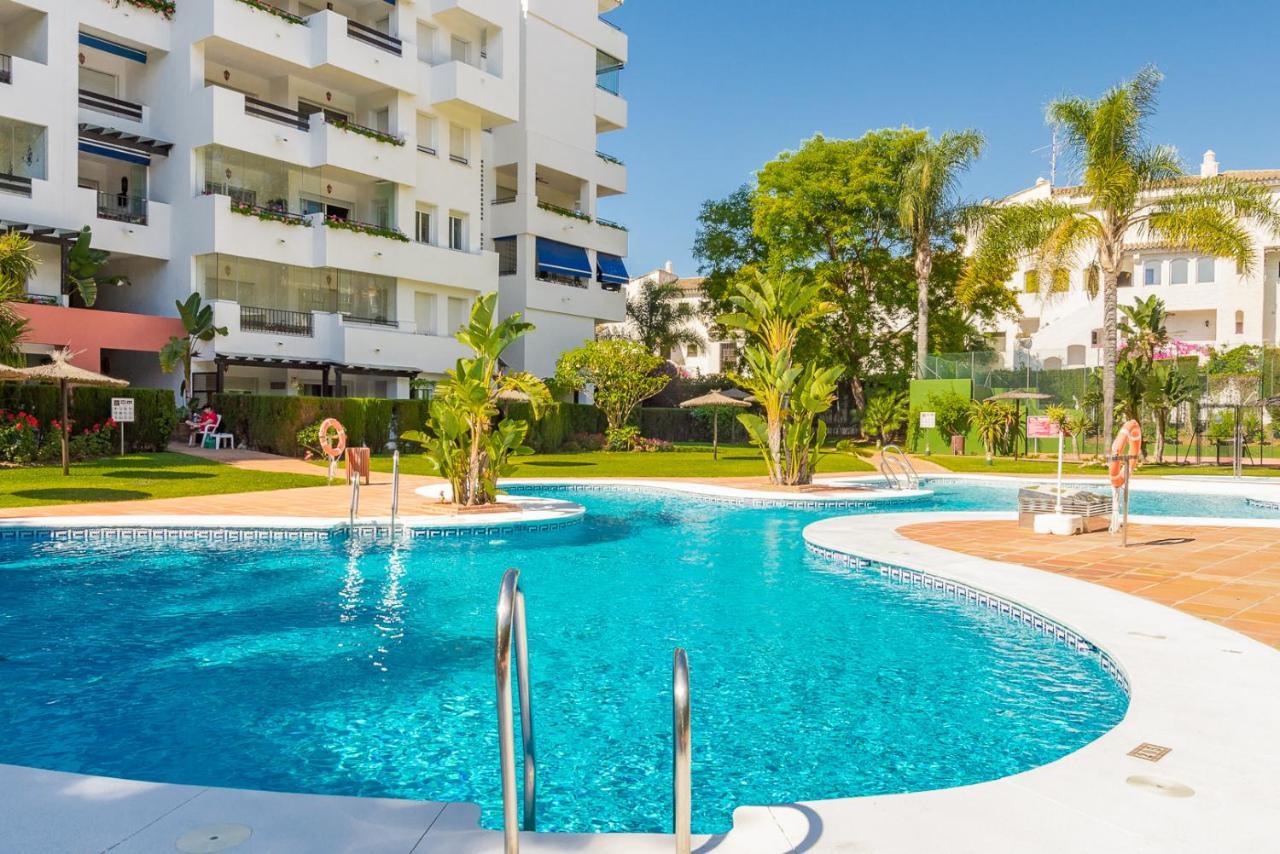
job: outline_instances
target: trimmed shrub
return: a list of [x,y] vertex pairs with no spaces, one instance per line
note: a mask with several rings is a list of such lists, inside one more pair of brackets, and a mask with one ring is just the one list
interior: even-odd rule
[[[135,451],[164,451],[179,420],[172,390],[133,388],[118,389],[87,387],[75,387],[71,391],[68,413],[75,431],[106,422],[111,415],[111,399],[115,397],[130,398],[135,401],[135,422],[125,427],[126,448]],[[0,409],[29,412],[43,424],[62,417],[58,386],[54,385],[5,383],[0,385]]]
[[[367,446],[379,453],[384,450],[392,434],[393,424],[397,433],[420,429],[425,425],[429,404],[423,400],[393,400],[357,398],[327,398],[294,396],[221,394],[214,396],[213,407],[223,418],[221,430],[231,433],[252,449],[289,456],[301,456],[304,451],[298,441],[298,432],[331,417],[340,421],[346,431],[348,446]],[[417,450],[415,445],[407,450]]]

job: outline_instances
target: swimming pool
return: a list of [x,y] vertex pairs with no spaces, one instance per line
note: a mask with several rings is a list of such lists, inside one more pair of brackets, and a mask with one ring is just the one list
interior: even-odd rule
[[[727,831],[734,806],[940,788],[996,778],[1051,761],[1095,739],[1123,717],[1128,698],[1098,662],[992,611],[808,555],[799,532],[815,519],[852,512],[738,508],[660,493],[536,488],[520,490],[571,498],[589,509],[584,522],[560,531],[376,545],[338,538],[303,543],[0,542],[5,597],[0,602],[0,762],[158,781],[291,791],[478,802],[487,828],[501,825],[492,665],[493,617],[498,582],[506,566],[520,566],[527,595],[539,747],[539,829],[662,832],[670,822],[670,663],[674,646],[689,650],[694,708],[694,830]],[[1014,488],[943,481],[934,498],[894,509],[1008,509]],[[1183,503],[1135,494],[1135,513],[1187,512]],[[1221,499],[1223,515],[1270,515],[1237,499]]]

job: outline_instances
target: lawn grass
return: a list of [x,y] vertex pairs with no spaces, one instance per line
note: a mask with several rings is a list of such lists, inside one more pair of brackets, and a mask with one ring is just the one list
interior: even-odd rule
[[72,464],[70,476],[62,476],[60,465],[0,469],[0,507],[17,507],[75,503],[153,499],[259,491],[323,485],[326,480],[320,476],[254,471],[178,453],[149,453],[124,456]]
[[[662,453],[622,453],[592,452],[541,454],[516,459],[517,471],[511,476],[519,478],[606,477],[622,478],[645,477],[741,477],[766,475],[766,467],[760,454],[754,447],[721,445],[718,460],[713,460],[710,444],[680,444],[677,451]],[[819,473],[875,471],[870,464],[855,455],[830,450],[819,460]],[[410,474],[430,474],[422,455],[405,455],[401,461],[401,471]],[[391,457],[379,456],[372,459],[372,467],[379,471],[391,471]]]
[[[1057,468],[1056,460],[996,458],[992,465],[988,465],[983,455],[956,456],[937,454],[921,458],[954,472],[994,474],[1056,474]],[[1233,472],[1231,466],[1195,465],[1176,465],[1147,463],[1136,470],[1136,476],[1203,475],[1230,476]],[[1107,468],[1097,464],[1084,465],[1067,459],[1063,466],[1064,476],[1075,475],[1101,476],[1107,474]],[[1243,471],[1245,476],[1275,477],[1280,476],[1280,466],[1255,466],[1245,465]]]

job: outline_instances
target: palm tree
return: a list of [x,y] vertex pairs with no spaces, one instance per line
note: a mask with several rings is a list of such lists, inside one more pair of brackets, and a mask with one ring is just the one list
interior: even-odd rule
[[10,302],[22,300],[25,296],[27,282],[34,273],[36,262],[29,237],[13,232],[0,235],[0,364],[20,365],[23,357],[19,345],[28,322],[9,306]]
[[985,144],[982,134],[975,130],[947,131],[936,141],[926,134],[914,148],[900,181],[898,203],[900,224],[911,239],[917,285],[916,377],[920,377],[928,350],[928,293],[932,270],[934,241],[954,232],[968,206],[958,201],[957,194],[959,178],[980,155]]
[[882,446],[889,436],[907,424],[909,416],[909,406],[908,397],[905,392],[889,392],[870,400],[863,415],[861,427],[864,433],[875,437],[878,448]]
[[1170,413],[1180,406],[1193,400],[1196,395],[1196,388],[1183,373],[1177,370],[1175,365],[1160,365],[1155,370],[1155,374],[1149,388],[1147,402],[1152,411],[1156,432],[1156,463],[1162,463]]
[[987,464],[992,465],[995,452],[1007,442],[1011,423],[1017,420],[1014,416],[1013,408],[1000,401],[985,400],[971,402],[970,424],[976,431],[984,446]]
[[1124,356],[1138,360],[1144,369],[1150,370],[1158,354],[1168,345],[1169,338],[1165,325],[1166,313],[1164,301],[1153,295],[1144,299],[1138,299],[1134,306],[1121,306],[1120,330],[1125,340]]
[[187,338],[173,336],[161,350],[159,354],[162,371],[171,374],[180,364],[183,369],[183,380],[181,390],[184,400],[190,395],[192,382],[192,362],[199,352],[201,344],[212,341],[218,336],[228,335],[228,328],[215,326],[213,305],[203,304],[200,293],[191,293],[185,301],[174,301]]
[[703,338],[690,326],[699,316],[696,306],[682,300],[683,291],[675,283],[647,280],[642,283],[638,292],[626,300],[626,316],[634,328],[637,340],[651,353],[666,358],[679,345],[701,346]]
[[976,251],[966,272],[962,294],[1008,280],[1021,256],[1032,255],[1041,281],[1055,281],[1084,261],[1086,287],[1092,297],[1100,287],[1103,297],[1103,435],[1109,437],[1113,430],[1117,359],[1117,288],[1122,265],[1138,241],[1156,241],[1206,255],[1233,258],[1243,274],[1253,272],[1258,256],[1245,221],[1251,221],[1273,232],[1280,232],[1280,214],[1267,188],[1222,175],[1202,179],[1186,177],[1175,148],[1151,144],[1146,137],[1146,124],[1154,114],[1161,74],[1149,65],[1132,80],[1112,88],[1096,101],[1071,96],[1052,103],[1048,109],[1049,122],[1064,131],[1067,153],[1074,156],[1082,173],[1082,186],[1046,200],[993,207],[984,212]]

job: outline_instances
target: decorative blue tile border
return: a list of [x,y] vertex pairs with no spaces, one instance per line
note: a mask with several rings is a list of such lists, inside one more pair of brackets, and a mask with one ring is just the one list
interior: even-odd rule
[[[345,538],[377,540],[389,537],[390,525],[357,524],[353,529],[348,524],[320,529],[272,528],[122,527],[28,528],[0,527],[0,542],[117,542],[142,541],[247,542],[323,541]],[[527,532],[542,532],[558,530],[579,524],[584,517],[580,514],[568,519],[520,525],[457,526],[432,528],[401,528],[401,533],[413,539],[454,538],[473,536],[502,536]]]
[[544,491],[579,492],[631,492],[640,491],[657,492],[713,504],[736,507],[754,508],[823,509],[872,509],[892,503],[904,503],[926,499],[929,495],[889,496],[874,500],[840,499],[797,499],[724,496],[671,488],[657,484],[540,484],[508,484],[508,487]]
[[1126,675],[1110,654],[1081,635],[1034,610],[1007,599],[967,585],[916,570],[903,568],[806,543],[809,551],[824,558],[846,566],[873,571],[891,580],[940,592],[949,597],[994,610],[1003,616],[1013,619],[1083,655],[1097,659],[1104,671],[1110,675],[1127,695],[1131,694],[1130,684]]
[[1276,510],[1280,510],[1280,502],[1246,497],[1246,505],[1264,509]]

